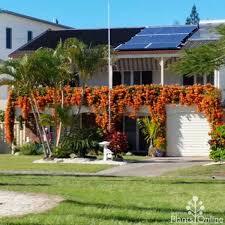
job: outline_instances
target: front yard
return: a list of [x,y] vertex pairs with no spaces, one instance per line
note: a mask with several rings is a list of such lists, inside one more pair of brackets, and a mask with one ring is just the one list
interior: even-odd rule
[[[135,224],[142,225],[153,224],[158,225],[171,224],[171,213],[176,213],[181,217],[188,217],[186,209],[187,203],[191,200],[193,196],[198,196],[205,206],[205,210],[204,215],[222,218],[225,222],[225,180],[213,180],[209,176],[225,171],[225,166],[214,166],[209,169],[203,169],[199,166],[192,169],[183,169],[176,173],[161,177],[153,178],[140,178],[134,177],[130,178],[92,177],[77,177],[23,176],[6,176],[0,175],[0,190],[10,190],[24,192],[36,192],[62,196],[65,200],[57,207],[49,212],[38,214],[31,214],[23,217],[7,218],[1,218],[0,225],[81,225],[127,225]],[[28,169],[29,165],[33,168],[30,157],[22,157],[21,164],[13,158],[9,157],[10,165],[1,155],[0,167],[4,169]],[[94,169],[86,165],[65,165],[65,170],[94,171],[99,169]],[[51,170],[61,168],[61,165],[37,165]],[[177,175],[182,176],[186,176],[190,174],[194,175],[199,174],[202,178],[197,177],[193,178],[177,178]]]
[[110,165],[99,165],[97,164],[93,165],[87,164],[59,164],[61,163],[53,164],[37,164],[31,163],[35,160],[40,159],[43,157],[41,156],[22,156],[4,155],[0,155],[0,171],[35,171],[56,172],[60,172],[89,173],[93,173],[106,169],[113,167]]

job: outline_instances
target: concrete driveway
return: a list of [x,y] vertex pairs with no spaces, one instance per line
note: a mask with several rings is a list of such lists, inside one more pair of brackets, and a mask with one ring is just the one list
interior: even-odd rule
[[210,162],[209,158],[207,157],[166,157],[162,158],[152,158],[154,159],[139,161],[141,162],[128,163],[125,165],[116,167],[106,170],[101,171],[96,174],[100,175],[124,176],[130,176],[149,177],[160,176],[167,172],[172,171],[183,168],[206,164],[206,163]]

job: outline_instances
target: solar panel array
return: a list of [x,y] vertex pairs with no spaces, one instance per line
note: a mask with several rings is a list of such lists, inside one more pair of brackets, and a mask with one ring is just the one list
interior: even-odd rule
[[153,27],[145,28],[142,30],[130,40],[127,42],[117,47],[116,50],[139,50],[170,49],[178,49],[185,40],[189,37],[191,33],[197,29],[197,26],[173,26],[169,27]]

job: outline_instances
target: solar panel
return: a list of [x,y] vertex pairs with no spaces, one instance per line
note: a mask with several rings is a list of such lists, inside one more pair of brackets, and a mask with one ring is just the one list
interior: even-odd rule
[[174,49],[178,47],[178,44],[175,42],[162,43],[158,42],[160,43],[153,43],[149,46],[148,46],[144,49]]
[[161,42],[159,43],[166,42],[179,42],[186,38],[187,35],[185,34],[173,34],[171,35],[152,35],[142,36],[138,35],[133,38],[129,41],[130,44],[145,43],[147,44],[151,42]]
[[143,29],[139,34],[139,35],[158,34],[165,34],[184,33],[188,34],[197,28],[196,26],[180,26],[174,27],[170,26],[172,27],[151,27]]
[[117,47],[117,50],[131,50],[144,49],[142,50],[151,49],[177,49],[184,41],[197,27],[195,26],[172,26],[170,27],[155,27],[145,28],[131,39],[131,40]]
[[130,50],[135,49],[133,50],[138,49],[143,49],[148,45],[145,43],[134,44],[130,43],[132,44],[124,44],[120,46],[117,48],[115,49],[122,50]]

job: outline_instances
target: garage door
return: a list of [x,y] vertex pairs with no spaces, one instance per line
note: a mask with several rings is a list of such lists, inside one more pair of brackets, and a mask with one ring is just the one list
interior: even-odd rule
[[206,118],[201,113],[197,113],[194,107],[188,107],[177,105],[168,105],[167,108],[167,156],[209,156],[209,146],[208,142],[210,138],[209,136],[210,128],[209,124]]

